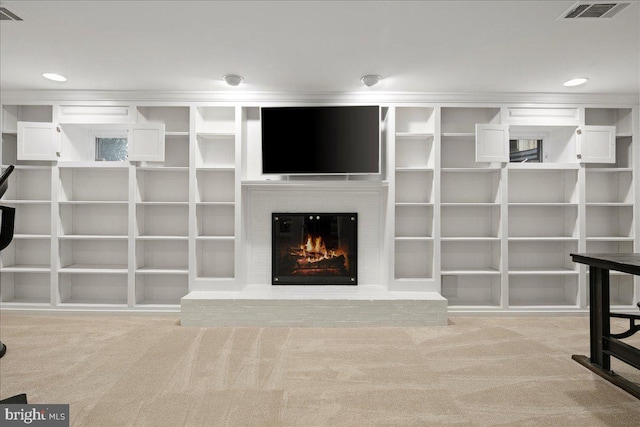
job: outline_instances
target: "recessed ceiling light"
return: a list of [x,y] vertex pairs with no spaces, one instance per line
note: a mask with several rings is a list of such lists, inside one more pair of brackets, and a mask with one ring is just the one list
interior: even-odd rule
[[228,74],[223,76],[223,79],[227,85],[232,86],[237,86],[243,81],[243,77],[239,75],[233,74]]
[[42,76],[47,79],[58,82],[63,82],[67,81],[67,78],[61,75],[53,73],[42,73]]
[[562,84],[567,87],[572,87],[581,85],[587,82],[589,80],[586,78],[577,78],[566,81]]
[[366,75],[361,78],[361,82],[368,87],[370,87],[375,85],[382,80],[381,76],[377,75]]

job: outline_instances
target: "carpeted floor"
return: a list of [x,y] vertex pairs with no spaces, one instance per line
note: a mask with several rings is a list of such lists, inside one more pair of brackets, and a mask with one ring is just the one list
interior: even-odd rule
[[[452,318],[448,327],[398,328],[207,328],[179,326],[178,317],[151,317],[84,315],[32,315],[5,313],[0,316],[0,339],[9,346],[7,354],[0,361],[0,398],[26,392],[30,403],[69,403],[72,426],[368,426],[426,426],[449,425],[478,426],[510,425],[521,426],[631,426],[640,424],[640,402],[570,359],[572,354],[588,354],[588,317],[466,317]],[[614,360],[612,369],[639,383],[640,372]],[[640,346],[640,336],[627,341]]]

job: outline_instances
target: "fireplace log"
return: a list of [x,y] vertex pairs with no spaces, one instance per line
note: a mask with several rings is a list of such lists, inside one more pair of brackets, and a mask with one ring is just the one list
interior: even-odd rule
[[298,269],[345,269],[346,259],[344,255],[341,255],[336,257],[328,259],[324,259],[314,262],[310,262],[305,258],[299,258],[296,264]]

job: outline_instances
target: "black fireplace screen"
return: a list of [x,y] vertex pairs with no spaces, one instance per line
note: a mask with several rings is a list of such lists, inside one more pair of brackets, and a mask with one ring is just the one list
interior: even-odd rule
[[356,257],[357,231],[357,213],[272,213],[272,284],[321,285],[357,285],[357,261]]

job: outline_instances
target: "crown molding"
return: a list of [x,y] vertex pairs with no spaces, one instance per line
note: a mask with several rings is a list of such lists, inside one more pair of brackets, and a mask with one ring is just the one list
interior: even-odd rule
[[222,103],[263,106],[268,104],[341,103],[412,104],[519,104],[526,105],[557,104],[577,105],[639,105],[640,98],[639,94],[585,94],[563,93],[450,93],[362,91],[356,92],[274,92],[212,91],[125,91],[26,90],[22,91],[1,91],[0,100],[3,104],[45,103],[76,102],[98,102],[169,103],[179,104],[202,103]]

